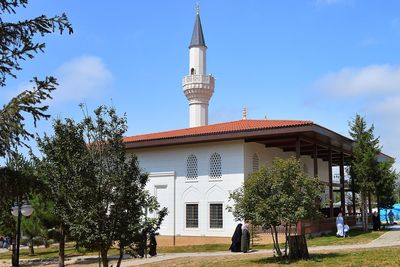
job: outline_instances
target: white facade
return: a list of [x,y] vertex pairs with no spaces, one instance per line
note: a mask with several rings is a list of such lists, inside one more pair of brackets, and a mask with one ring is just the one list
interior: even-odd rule
[[[287,158],[295,155],[290,152],[285,152],[277,148],[266,148],[264,144],[254,143],[247,143],[242,140],[235,141],[213,142],[198,144],[171,146],[143,149],[138,149],[131,151],[137,155],[140,165],[150,176],[150,180],[147,186],[148,190],[157,197],[161,207],[167,207],[169,212],[159,231],[161,235],[172,236],[203,236],[228,237],[232,235],[237,223],[230,212],[226,208],[229,204],[229,194],[241,186],[247,176],[261,166],[271,166],[272,160],[276,157]],[[222,228],[210,228],[210,204],[222,204]],[[187,227],[187,219],[186,204],[198,204],[198,227]],[[221,177],[212,177],[210,166],[210,160],[217,153],[221,157]],[[328,181],[328,163],[318,160],[318,167],[321,180]],[[313,176],[313,160],[307,156],[302,156],[300,160],[309,174]],[[193,168],[196,164],[198,168]]]

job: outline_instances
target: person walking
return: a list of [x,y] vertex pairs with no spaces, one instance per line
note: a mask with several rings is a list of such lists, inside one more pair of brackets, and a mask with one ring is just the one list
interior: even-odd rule
[[345,237],[344,232],[344,219],[342,215],[342,211],[341,213],[340,211],[336,219],[337,232],[336,235],[338,237]]
[[394,223],[394,214],[392,210],[390,210],[388,214],[389,220],[390,221],[390,225],[393,225]]
[[250,245],[250,238],[249,225],[248,223],[244,223],[242,227],[241,245],[241,250],[243,253],[247,253],[249,251]]
[[157,242],[155,237],[155,233],[151,233],[150,236],[150,240],[149,249],[150,247],[149,254],[152,258],[153,257],[157,255]]
[[241,247],[242,229],[242,225],[240,222],[237,226],[231,239],[232,242],[230,248],[228,249],[232,252],[241,252]]

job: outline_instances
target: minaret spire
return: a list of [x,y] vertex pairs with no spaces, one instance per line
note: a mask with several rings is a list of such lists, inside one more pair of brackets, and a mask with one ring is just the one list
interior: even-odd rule
[[196,18],[191,41],[189,48],[189,75],[183,78],[183,87],[185,95],[189,101],[190,121],[190,127],[194,127],[208,125],[208,108],[209,102],[214,92],[215,80],[211,75],[207,75],[206,68],[206,58],[207,46],[206,46],[200,17],[199,0],[196,0]]
[[191,41],[189,48],[196,46],[202,46],[206,47],[205,40],[203,32],[202,25],[200,17],[199,3],[197,1],[196,14],[196,18]]

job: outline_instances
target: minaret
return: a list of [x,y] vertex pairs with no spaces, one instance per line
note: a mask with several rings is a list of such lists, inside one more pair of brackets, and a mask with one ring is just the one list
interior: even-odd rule
[[190,123],[190,127],[194,127],[208,125],[208,109],[209,101],[214,92],[215,80],[211,75],[207,75],[206,68],[206,54],[207,48],[204,37],[200,18],[199,5],[197,5],[197,11],[195,24],[189,49],[190,58],[189,63],[189,75],[183,78],[183,87],[185,95],[189,101]]

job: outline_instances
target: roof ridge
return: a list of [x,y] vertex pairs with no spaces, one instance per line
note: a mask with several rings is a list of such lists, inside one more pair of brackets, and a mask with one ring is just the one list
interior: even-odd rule
[[238,120],[234,121],[212,124],[208,125],[189,128],[185,128],[165,131],[143,134],[125,137],[124,140],[126,142],[132,142],[150,140],[175,138],[191,136],[228,133],[234,132],[238,132],[255,131],[265,129],[279,128],[301,126],[309,125],[314,123],[308,120]]

